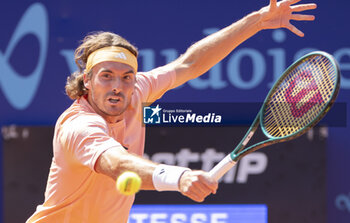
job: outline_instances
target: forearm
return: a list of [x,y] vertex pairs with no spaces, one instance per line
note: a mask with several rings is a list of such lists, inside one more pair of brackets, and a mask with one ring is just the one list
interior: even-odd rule
[[121,151],[120,149],[109,149],[104,152],[99,158],[95,166],[95,170],[99,173],[101,173],[110,177],[115,180],[117,179],[119,175],[126,171],[132,171],[138,174],[142,181],[141,190],[155,190],[152,179],[152,175],[157,164],[152,162],[148,160],[129,153],[125,151]]
[[223,59],[239,45],[246,40],[255,34],[260,30],[259,19],[260,21],[260,16],[259,12],[253,12],[242,19],[219,31],[199,41],[190,47],[175,63],[177,63],[177,77],[176,86],[180,85],[189,80],[195,78],[208,71],[213,66]]

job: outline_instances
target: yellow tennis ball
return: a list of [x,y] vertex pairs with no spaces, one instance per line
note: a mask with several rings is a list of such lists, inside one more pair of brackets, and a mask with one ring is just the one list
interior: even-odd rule
[[141,179],[135,172],[127,171],[126,171],[119,176],[116,182],[116,186],[118,190],[121,194],[127,195],[131,195],[136,193],[139,191],[141,184]]

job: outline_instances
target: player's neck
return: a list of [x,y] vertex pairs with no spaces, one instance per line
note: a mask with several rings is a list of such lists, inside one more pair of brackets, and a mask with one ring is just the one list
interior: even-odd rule
[[123,120],[124,118],[124,111],[122,114],[118,115],[111,115],[107,114],[100,109],[96,105],[96,104],[92,102],[90,97],[87,96],[86,99],[89,104],[94,111],[96,113],[102,117],[102,118],[106,120],[107,123],[112,124],[117,123]]

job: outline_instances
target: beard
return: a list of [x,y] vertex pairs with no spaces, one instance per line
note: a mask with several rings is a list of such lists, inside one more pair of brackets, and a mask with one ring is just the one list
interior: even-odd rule
[[101,96],[96,95],[93,89],[90,90],[92,90],[90,103],[96,112],[105,118],[108,117],[116,117],[122,115],[126,110],[130,104],[131,102],[131,98],[127,98],[123,93],[118,93],[110,92],[105,95],[101,97]]

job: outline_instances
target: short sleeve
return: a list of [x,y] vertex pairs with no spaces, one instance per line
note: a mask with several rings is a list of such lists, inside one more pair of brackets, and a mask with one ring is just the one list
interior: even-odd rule
[[136,88],[140,91],[142,102],[147,102],[151,103],[158,99],[162,97],[165,92],[173,88],[175,81],[176,77],[176,73],[174,69],[169,69],[169,66],[163,66],[144,73],[137,73],[137,77]]
[[122,145],[113,138],[108,135],[108,130],[107,125],[103,119],[97,115],[79,115],[78,117],[68,120],[61,126],[61,130],[59,135],[60,139],[59,140],[62,145],[62,147],[65,151],[67,161],[74,163],[78,163],[88,167],[95,172],[95,165],[97,160],[102,153],[107,150],[111,148],[117,148],[124,149]]

